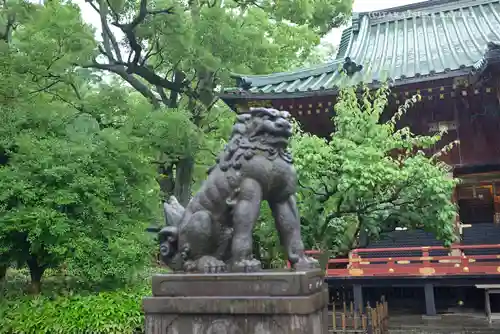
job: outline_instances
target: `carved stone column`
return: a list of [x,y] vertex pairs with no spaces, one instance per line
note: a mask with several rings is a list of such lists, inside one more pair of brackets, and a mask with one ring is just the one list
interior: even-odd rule
[[277,272],[208,274],[175,274],[157,275],[153,277],[153,296],[144,298],[143,303],[146,319],[145,330],[146,334],[297,334],[328,334],[328,292],[321,270],[298,272],[283,271]]

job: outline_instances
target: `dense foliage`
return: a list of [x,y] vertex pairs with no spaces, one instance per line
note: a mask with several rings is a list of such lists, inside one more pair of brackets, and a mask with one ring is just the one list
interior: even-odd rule
[[0,170],[0,202],[2,210],[0,214],[0,242],[2,253],[17,261],[26,262],[30,269],[35,283],[39,282],[45,269],[58,266],[64,262],[73,273],[94,281],[130,276],[132,270],[145,264],[143,253],[149,249],[150,239],[142,232],[155,218],[158,206],[158,197],[154,171],[141,151],[141,141],[123,132],[110,128],[101,130],[90,116],[67,110],[64,106],[41,101],[37,104],[24,105],[20,108],[0,108],[0,118],[4,121],[0,134],[0,142],[4,152],[5,164]]
[[49,268],[65,267],[69,274],[89,283],[110,284],[124,283],[150,264],[155,245],[152,237],[144,233],[146,227],[163,219],[161,215],[158,175],[153,161],[163,152],[163,157],[174,158],[199,142],[197,131],[186,113],[181,110],[166,110],[155,112],[151,104],[133,90],[113,81],[98,83],[89,71],[76,68],[74,62],[89,59],[95,44],[92,30],[82,22],[78,9],[72,5],[51,2],[44,7],[16,1],[2,3],[0,16],[4,34],[0,42],[0,57],[2,84],[0,91],[0,220],[0,280],[11,263],[29,266],[33,292],[39,292],[43,274]]
[[[214,129],[213,120],[226,116],[219,104],[217,94],[223,86],[234,85],[231,73],[252,74],[266,74],[271,72],[287,70],[302,64],[313,55],[313,49],[330,29],[346,22],[351,11],[352,0],[321,1],[309,0],[294,1],[290,0],[274,1],[235,0],[221,1],[122,0],[104,1],[91,0],[86,2],[93,10],[102,32],[102,40],[98,45],[98,53],[90,62],[86,60],[76,62],[82,67],[115,74],[145,97],[156,110],[164,107],[185,109],[191,117],[193,124],[210,137]],[[165,194],[174,194],[182,204],[186,204],[191,196],[196,163],[207,147],[192,147],[173,159],[157,160],[160,173],[164,179],[160,187]]]
[[74,333],[123,334],[142,333],[144,326],[144,317],[141,307],[141,301],[143,297],[150,294],[150,280],[143,278],[138,279],[130,284],[117,290],[96,292],[78,288],[77,284],[66,277],[53,272],[47,278],[42,295],[35,298],[22,294],[22,289],[26,281],[26,273],[19,271],[10,271],[8,279],[8,284],[4,287],[11,292],[3,295],[0,288],[0,316],[1,321],[0,333],[10,334],[33,333]]
[[[298,130],[293,140],[292,149],[300,183],[298,193],[304,240],[309,249],[323,249],[341,255],[356,247],[365,247],[370,240],[378,238],[381,233],[393,231],[396,227],[419,228],[433,233],[448,246],[455,238],[454,224],[456,215],[456,207],[451,198],[457,181],[449,176],[450,168],[437,159],[441,151],[430,157],[425,152],[441,139],[442,133],[431,135],[414,135],[409,127],[397,128],[397,120],[420,98],[416,96],[404,106],[387,122],[381,122],[382,113],[387,104],[388,90],[383,88],[374,93],[366,91],[360,96],[353,87],[342,91],[335,108],[336,114],[333,119],[335,131],[330,141]],[[263,215],[258,234],[271,261],[278,252],[278,240],[269,215]],[[451,148],[452,142],[444,148]]]

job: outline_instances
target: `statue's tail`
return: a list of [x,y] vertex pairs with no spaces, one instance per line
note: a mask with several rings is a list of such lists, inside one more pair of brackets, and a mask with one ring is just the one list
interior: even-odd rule
[[175,227],[179,226],[181,220],[184,213],[185,209],[178,201],[175,196],[171,196],[168,201],[164,202],[164,210],[166,222],[166,225],[169,226]]

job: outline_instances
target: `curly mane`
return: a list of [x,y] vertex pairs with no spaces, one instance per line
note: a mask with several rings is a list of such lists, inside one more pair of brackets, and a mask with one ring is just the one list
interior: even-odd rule
[[224,149],[216,159],[216,163],[208,171],[208,175],[217,165],[222,171],[226,171],[231,168],[236,170],[240,169],[242,163],[241,158],[249,160],[258,153],[256,151],[266,152],[267,159],[272,160],[279,156],[289,163],[292,163],[292,155],[284,148],[274,147],[265,140],[276,135],[272,133],[262,133],[259,124],[256,120],[260,119],[264,120],[265,116],[273,118],[280,117],[288,118],[290,114],[275,109],[267,108],[250,108],[249,112],[237,116],[236,122],[233,127],[229,142],[225,145]]

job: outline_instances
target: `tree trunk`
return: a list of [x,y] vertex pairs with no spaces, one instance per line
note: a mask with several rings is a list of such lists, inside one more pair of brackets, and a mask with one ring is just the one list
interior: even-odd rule
[[0,282],[3,282],[5,280],[7,269],[7,265],[0,265]]
[[168,165],[159,165],[158,170],[159,174],[157,180],[159,184],[162,195],[167,199],[174,194],[175,181],[174,174],[174,164]]
[[0,265],[0,290],[4,290],[4,289],[6,286],[6,278],[7,266],[2,265],[1,267]]
[[174,195],[177,199],[181,205],[185,206],[188,204],[191,197],[191,189],[194,170],[194,157],[187,157],[180,160],[176,165],[176,177],[175,182]]
[[27,262],[28,267],[29,267],[31,279],[31,292],[36,295],[40,294],[41,290],[41,280],[43,275],[46,268],[44,266],[40,265],[38,261],[35,256],[31,256],[31,257]]

